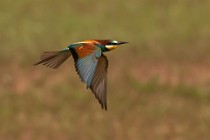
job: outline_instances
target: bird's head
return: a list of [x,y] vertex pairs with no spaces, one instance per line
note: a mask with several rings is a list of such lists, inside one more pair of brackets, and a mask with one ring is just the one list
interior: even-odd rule
[[127,42],[122,41],[110,40],[106,40],[108,41],[104,42],[103,46],[104,45],[108,51],[110,51],[118,47],[119,45],[129,43]]

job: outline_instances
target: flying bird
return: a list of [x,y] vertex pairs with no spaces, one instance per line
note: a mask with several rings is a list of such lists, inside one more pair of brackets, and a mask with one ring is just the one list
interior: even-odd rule
[[43,52],[39,61],[34,64],[35,65],[42,64],[48,67],[56,69],[60,67],[63,62],[69,58],[72,55],[74,59],[75,67],[76,70],[82,82],[86,84],[87,88],[90,88],[97,99],[101,105],[102,109],[108,110],[107,109],[107,77],[108,61],[107,57],[102,53],[109,51],[110,51],[118,47],[118,45],[124,44],[129,42],[111,40],[87,40],[83,41],[71,44],[67,47],[60,51],[53,51]]

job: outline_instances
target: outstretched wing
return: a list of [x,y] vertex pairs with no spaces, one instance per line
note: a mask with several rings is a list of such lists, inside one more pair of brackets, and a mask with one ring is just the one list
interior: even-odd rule
[[68,48],[67,49],[60,51],[55,51],[43,52],[43,54],[41,56],[40,60],[33,65],[35,65],[42,64],[48,67],[57,69],[58,68],[59,68],[61,64],[63,64],[66,60],[67,59],[71,56],[71,53]]
[[73,56],[75,63],[75,67],[78,74],[82,81],[83,82],[87,84],[87,88],[89,88],[93,79],[93,78],[98,61],[98,59],[101,55],[101,49],[96,46],[90,44],[80,43],[82,44],[78,44],[69,47]]
[[108,64],[108,60],[106,56],[102,54],[100,58],[98,60],[98,64],[96,68],[96,71],[95,71],[93,79],[90,87],[95,96],[98,100],[101,105],[102,108],[106,108],[104,109],[107,110],[107,97],[106,93],[107,81],[107,74]]
[[108,61],[105,55],[103,55],[100,48],[91,44],[87,44],[81,43],[83,44],[78,44],[71,47],[70,48],[72,54],[75,62],[75,67],[78,74],[83,82],[87,84],[87,88],[91,88],[92,91],[95,96],[101,105],[106,111],[107,109],[106,91],[107,79],[107,75]]

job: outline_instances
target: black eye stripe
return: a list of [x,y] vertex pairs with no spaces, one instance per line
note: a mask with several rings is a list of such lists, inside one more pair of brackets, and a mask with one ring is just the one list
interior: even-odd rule
[[118,44],[114,42],[110,42],[106,45],[116,45]]

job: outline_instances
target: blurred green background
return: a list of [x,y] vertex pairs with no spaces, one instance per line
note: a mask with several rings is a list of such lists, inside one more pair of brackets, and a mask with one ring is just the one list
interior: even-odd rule
[[[111,139],[116,140],[128,139],[157,140],[207,140],[210,136],[210,48],[210,0],[204,0],[123,0],[108,0],[104,1],[90,0],[68,0],[35,0],[0,0],[0,107],[0,140],[59,140],[80,139],[103,140]],[[60,69],[54,70],[41,66],[33,67],[32,64],[37,61],[43,51],[64,49],[68,44],[87,39],[112,39],[126,41],[130,43],[106,54],[109,59],[108,98],[108,111],[102,110],[98,102],[90,91],[85,89],[85,85],[81,83],[75,71],[72,59],[65,62]]]

